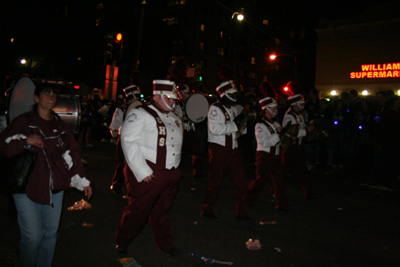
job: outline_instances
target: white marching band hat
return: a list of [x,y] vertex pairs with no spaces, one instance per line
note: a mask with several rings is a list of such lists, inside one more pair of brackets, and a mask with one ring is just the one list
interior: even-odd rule
[[153,83],[153,94],[156,95],[164,95],[168,97],[168,98],[177,99],[177,91],[176,87],[175,82],[168,80],[154,80]]
[[140,94],[141,93],[139,87],[136,86],[138,85],[131,85],[123,89],[124,92],[126,97],[128,97],[130,95]]
[[234,85],[234,83],[231,79],[230,81],[225,82],[221,84],[221,85],[216,88],[217,93],[219,94],[221,98],[226,94],[231,93],[237,92],[237,90]]
[[297,94],[292,96],[288,98],[287,99],[287,100],[291,107],[292,106],[296,104],[296,103],[300,104],[304,104],[305,103],[304,98],[301,94]]
[[275,99],[274,99],[270,97],[265,97],[267,98],[264,98],[260,100],[259,101],[259,105],[260,103],[261,107],[263,110],[267,108],[278,106],[278,105]]

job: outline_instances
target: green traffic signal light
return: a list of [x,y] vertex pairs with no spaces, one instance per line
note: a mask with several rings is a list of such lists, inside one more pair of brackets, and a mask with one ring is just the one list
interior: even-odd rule
[[202,81],[202,76],[199,76],[197,80],[195,81]]

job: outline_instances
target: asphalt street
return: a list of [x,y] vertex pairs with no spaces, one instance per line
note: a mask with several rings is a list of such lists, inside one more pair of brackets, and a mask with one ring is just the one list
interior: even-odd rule
[[[234,216],[234,187],[229,178],[225,178],[222,190],[215,208],[216,220],[207,219],[200,216],[200,212],[207,185],[206,179],[193,179],[191,175],[190,157],[186,156],[182,160],[180,186],[173,206],[170,210],[172,229],[176,247],[180,252],[176,258],[168,258],[165,252],[159,252],[153,240],[151,228],[148,224],[130,246],[128,252],[142,267],[171,266],[188,266],[221,265],[229,263],[236,266],[400,266],[400,245],[399,241],[400,217],[399,209],[400,199],[400,191],[368,183],[371,173],[362,169],[341,169],[329,175],[317,171],[312,173],[312,182],[316,192],[323,196],[319,199],[305,200],[301,189],[292,177],[287,178],[287,195],[292,211],[276,211],[274,199],[266,186],[254,207],[248,209],[248,214],[255,220],[251,222],[237,221]],[[95,142],[93,148],[84,148],[81,154],[88,162],[86,166],[87,173],[95,178],[94,194],[90,202],[93,208],[88,210],[68,211],[69,207],[84,197],[82,192],[72,189],[65,193],[62,216],[59,230],[57,247],[53,266],[59,267],[84,266],[122,266],[117,260],[114,238],[116,226],[121,218],[127,199],[113,193],[109,188],[116,164],[115,153],[115,145],[108,142]],[[18,225],[9,218],[7,208],[7,196],[0,194],[0,266],[19,266],[19,234]],[[251,251],[245,246],[248,239],[259,240],[261,248]],[[252,162],[245,162],[248,183],[254,176],[254,166]],[[217,260],[224,263],[205,263],[205,258]]]

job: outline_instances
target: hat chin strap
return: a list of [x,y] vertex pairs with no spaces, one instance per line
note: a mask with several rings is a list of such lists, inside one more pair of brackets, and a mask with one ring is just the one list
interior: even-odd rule
[[226,97],[233,102],[237,102],[237,99],[234,99],[227,94],[225,94]]
[[267,106],[266,109],[273,115],[275,116],[279,113],[277,112],[275,113],[271,111]]
[[[296,102],[296,104],[300,109],[304,109],[304,106],[302,108],[300,105],[300,102]],[[304,105],[304,103],[301,103],[302,104]]]
[[172,107],[166,103],[165,99],[164,101],[164,96],[167,96],[165,94],[161,94],[161,98],[164,104],[169,110],[173,110],[175,106],[175,101],[172,106]]

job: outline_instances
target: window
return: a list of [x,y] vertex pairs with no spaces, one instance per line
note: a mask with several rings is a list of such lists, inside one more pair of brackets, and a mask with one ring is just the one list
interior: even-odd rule
[[168,2],[168,6],[181,5],[185,5],[186,1],[187,0],[169,0]]
[[206,24],[202,23],[200,25],[200,29],[203,33],[205,30],[205,25]]
[[251,71],[249,71],[249,78],[254,79],[258,78],[257,77],[257,74],[255,72]]
[[218,54],[223,56],[224,54],[224,48],[222,47],[218,47]]
[[244,69],[239,69],[238,72],[239,76],[244,76]]
[[202,41],[200,43],[199,49],[200,47],[200,50],[206,50],[206,43]]
[[255,65],[256,64],[256,60],[255,57],[251,57],[251,64]]
[[221,30],[220,33],[220,38],[224,38],[225,34],[224,31]]

